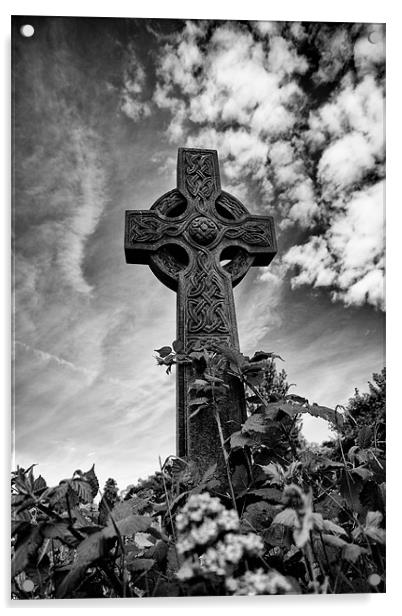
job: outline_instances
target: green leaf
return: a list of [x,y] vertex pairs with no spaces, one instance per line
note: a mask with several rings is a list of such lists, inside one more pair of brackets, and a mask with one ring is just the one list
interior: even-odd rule
[[371,443],[373,436],[373,431],[371,427],[367,425],[363,425],[360,429],[357,435],[356,440],[357,445],[361,448],[364,449],[369,447]]
[[265,433],[269,424],[263,415],[259,413],[255,413],[249,417],[245,422],[242,427],[242,431],[247,433],[250,432]]
[[251,530],[256,531],[260,531],[268,528],[272,522],[277,510],[274,506],[269,504],[264,501],[259,501],[259,502],[248,505],[241,519],[242,527],[249,531]]
[[325,543],[332,546],[340,548],[342,548],[348,544],[345,540],[335,535],[326,534],[322,534],[322,538],[324,542]]
[[39,477],[35,479],[33,486],[33,490],[35,494],[44,491],[47,487],[46,481],[44,479],[40,474]]
[[344,418],[340,413],[335,410],[325,406],[321,406],[316,404],[312,404],[306,409],[311,415],[327,420],[327,421],[336,425],[342,426],[344,422]]
[[133,571],[140,571],[144,572],[150,570],[156,562],[154,559],[150,558],[134,558],[127,563],[130,570]]
[[158,540],[155,544],[146,551],[145,556],[146,558],[150,558],[155,559],[157,563],[163,562],[167,556],[168,550],[168,544],[164,541]]
[[78,496],[80,500],[84,503],[91,503],[93,500],[93,491],[89,482],[85,480],[81,479],[73,479],[71,482],[71,487]]
[[379,527],[383,517],[380,511],[369,511],[367,514],[364,529],[365,534],[378,543],[385,544],[386,533],[384,529]]
[[336,534],[347,535],[346,531],[340,526],[332,521],[330,520],[325,519],[324,521],[323,519],[323,527],[325,531],[334,533]]
[[347,544],[343,547],[342,554],[342,558],[350,562],[355,563],[358,559],[361,556],[368,553],[368,550],[356,544]]
[[184,353],[185,349],[184,344],[181,340],[177,339],[172,344],[173,350],[177,353]]
[[12,577],[14,577],[19,574],[36,555],[43,541],[43,537],[39,526],[32,526],[29,533],[21,543],[17,546],[11,563]]
[[70,544],[76,542],[74,535],[72,535],[71,531],[67,522],[56,522],[52,523],[47,523],[43,525],[41,531],[44,538],[58,538]]
[[373,476],[373,472],[366,468],[362,466],[354,468],[350,471],[360,476],[364,481],[371,478]]
[[[137,532],[144,532],[150,529],[153,519],[149,516],[144,516],[132,514],[124,518],[115,522],[118,529],[121,535],[125,536],[134,534]],[[106,536],[110,537],[117,536],[112,520],[109,520],[106,529],[105,527]]]
[[94,463],[90,470],[82,474],[81,478],[89,483],[91,490],[92,494],[92,498],[95,498],[99,490],[99,482],[96,475],[94,470],[95,466]]
[[298,517],[295,510],[291,508],[287,508],[282,511],[276,515],[271,524],[280,524],[294,528],[298,523]]
[[267,488],[255,489],[248,492],[248,494],[259,496],[264,499],[270,501],[277,503],[281,502],[282,494],[281,490],[274,488],[269,487]]
[[232,449],[239,447],[243,448],[246,446],[251,446],[255,444],[255,440],[248,436],[244,435],[241,431],[238,431],[231,434],[230,439],[230,445]]
[[283,468],[279,464],[275,463],[271,463],[264,466],[260,464],[262,471],[263,469],[264,474],[268,476],[270,480],[270,482],[278,485],[282,485],[284,483],[285,475]]
[[69,486],[69,480],[64,480],[59,483],[59,485],[54,488],[50,488],[48,492],[45,493],[50,505],[54,505],[66,496]]
[[77,557],[70,570],[57,589],[56,594],[56,598],[63,598],[70,592],[82,577],[88,567],[104,555],[106,551],[105,533],[103,532],[107,529],[102,530],[90,535],[79,544],[77,548]]
[[179,568],[180,564],[180,562],[178,554],[176,548],[174,544],[170,544],[168,548],[167,559],[167,571],[168,575],[170,575],[177,572]]
[[154,351],[158,353],[160,356],[160,357],[164,358],[171,354],[172,352],[172,348],[169,346],[165,346],[158,349],[154,349]]
[[207,397],[203,396],[202,397],[198,397],[193,399],[188,402],[188,407],[192,407],[199,406],[208,405],[210,404],[210,400]]
[[290,400],[290,401],[298,403],[304,406],[305,405],[307,404],[308,406],[308,401],[306,398],[299,396],[295,394],[288,394],[290,395],[286,395],[286,400]]
[[205,483],[209,481],[214,475],[216,471],[217,467],[217,463],[215,463],[209,467],[205,472],[202,478],[201,483]]

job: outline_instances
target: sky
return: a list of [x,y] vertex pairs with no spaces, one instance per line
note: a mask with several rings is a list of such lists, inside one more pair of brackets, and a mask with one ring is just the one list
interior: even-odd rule
[[[380,24],[354,24],[70,18],[30,18],[36,34],[24,39],[19,32],[23,17],[13,23],[13,170],[14,364],[13,463],[26,467],[34,463],[50,484],[94,465],[102,483],[112,475],[121,488],[157,470],[160,459],[175,453],[175,378],[156,366],[153,350],[175,340],[176,295],[161,284],[146,265],[126,265],[123,246],[125,209],[148,209],[161,194],[175,187],[177,147],[217,148],[220,161],[222,187],[242,200],[251,213],[274,216],[280,250],[268,268],[252,268],[234,291],[241,349],[246,355],[262,349],[280,354],[294,392],[323,405],[345,404],[356,388],[367,391],[367,381],[385,365],[384,316],[384,147],[385,31]],[[329,434],[325,422],[308,417],[303,428],[308,439],[319,442]]]

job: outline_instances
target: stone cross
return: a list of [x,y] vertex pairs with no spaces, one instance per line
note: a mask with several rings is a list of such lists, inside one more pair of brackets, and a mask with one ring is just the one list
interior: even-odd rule
[[[148,264],[160,281],[177,293],[177,339],[183,342],[187,353],[194,347],[212,344],[227,345],[239,350],[239,344],[232,288],[238,284],[252,266],[266,266],[271,262],[277,250],[273,217],[251,215],[242,203],[232,195],[221,190],[217,151],[211,150],[180,148],[178,152],[177,187],[160,197],[149,210],[126,211],[125,236],[125,254],[127,263]],[[191,368],[184,365],[177,365],[177,394],[176,449],[177,455],[195,461],[202,472],[214,462],[218,462],[219,475],[224,476],[223,461],[216,424],[212,416],[201,412],[190,419],[188,386],[192,379]],[[239,428],[246,418],[243,387],[233,380],[230,384],[229,403],[221,414],[225,439]]]

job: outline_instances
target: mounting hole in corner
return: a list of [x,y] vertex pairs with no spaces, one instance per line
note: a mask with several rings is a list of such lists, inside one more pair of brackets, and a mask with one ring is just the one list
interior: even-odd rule
[[21,26],[20,31],[21,35],[26,38],[29,38],[33,36],[35,31],[33,26],[29,24],[25,24]]

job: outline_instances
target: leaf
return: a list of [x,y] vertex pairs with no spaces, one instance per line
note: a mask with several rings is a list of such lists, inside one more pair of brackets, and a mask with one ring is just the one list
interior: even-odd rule
[[368,550],[356,544],[351,544],[347,543],[343,548],[342,553],[342,558],[350,562],[355,563],[358,559],[361,556],[368,553]]
[[234,469],[232,473],[232,482],[235,493],[237,494],[247,489],[249,482],[249,475],[246,466],[243,464],[237,464]]
[[250,432],[265,433],[267,429],[268,422],[262,414],[258,413],[255,413],[249,417],[244,423],[242,428],[242,432],[246,432],[246,433]]
[[323,527],[325,531],[330,532],[337,534],[347,535],[346,531],[340,526],[333,522],[333,521],[325,519],[324,521],[323,519]]
[[360,448],[364,449],[369,447],[373,437],[373,431],[371,427],[367,425],[363,425],[358,432],[356,439],[357,444]]
[[242,353],[226,345],[216,345],[216,349],[230,361],[231,367],[236,368],[240,368],[246,364],[247,360]]
[[158,349],[154,349],[154,351],[158,353],[160,356],[160,357],[164,358],[171,354],[172,352],[172,348],[169,346],[165,346]]
[[367,527],[370,526],[379,527],[382,521],[383,517],[382,513],[378,511],[371,511],[367,512],[365,524]]
[[362,466],[354,468],[350,471],[360,476],[364,481],[371,478],[373,476],[373,472],[366,468]]
[[94,470],[95,466],[95,464],[94,463],[90,470],[82,474],[81,478],[85,481],[89,483],[91,490],[92,494],[92,498],[95,498],[99,490],[99,482],[96,475]]
[[78,496],[80,500],[84,503],[90,503],[94,500],[92,495],[93,493],[90,483],[88,481],[80,479],[73,479],[71,482],[71,487]]
[[239,447],[243,448],[247,446],[251,446],[255,444],[255,440],[248,436],[244,435],[241,431],[238,431],[231,434],[230,439],[230,445],[232,449]]
[[285,476],[283,468],[279,464],[275,463],[271,463],[268,465],[260,465],[265,475],[269,477],[271,483],[281,485],[284,483]]
[[290,528],[282,524],[271,524],[271,526],[266,530],[262,532],[263,540],[268,544],[272,546],[278,546],[284,548],[290,548],[292,542]]
[[33,491],[36,493],[43,491],[44,491],[47,487],[46,481],[44,479],[40,474],[39,477],[35,479],[33,486]]
[[295,510],[291,508],[287,508],[282,511],[276,515],[271,524],[280,524],[294,528],[298,523],[298,519],[297,514]]
[[150,570],[156,562],[154,559],[150,558],[135,558],[128,563],[127,563],[131,571],[141,571],[145,572]]
[[268,528],[272,522],[277,509],[273,506],[263,501],[259,501],[259,502],[248,505],[241,519],[242,526],[247,530],[261,531]]
[[209,391],[211,391],[211,387],[206,380],[202,379],[194,379],[190,384],[188,388],[188,391],[192,393],[202,392],[205,393]]
[[286,400],[290,400],[299,404],[304,405],[308,404],[308,400],[306,398],[299,396],[295,394],[288,394],[290,395],[286,395]]
[[337,425],[342,426],[344,422],[344,418],[339,412],[335,410],[325,406],[321,406],[314,403],[307,408],[308,412],[315,417],[319,417]]
[[[138,532],[144,532],[150,529],[153,519],[149,516],[144,516],[132,514],[124,518],[115,522],[118,529],[121,535],[125,536],[129,535],[133,535]],[[110,519],[106,528],[105,527],[106,536],[110,537],[117,536],[112,520]]]
[[205,483],[209,481],[214,475],[216,471],[217,467],[217,463],[215,463],[209,467],[205,472],[202,478],[201,483]]
[[174,544],[170,544],[168,548],[167,559],[167,571],[168,575],[177,572],[179,568],[180,564],[180,563],[176,548]]
[[56,522],[54,523],[44,524],[41,531],[44,538],[58,538],[64,541],[65,539],[69,544],[76,542],[74,535],[72,535],[71,531],[67,522]]
[[341,494],[344,499],[350,508],[351,509],[359,513],[361,511],[362,507],[359,496],[362,489],[363,484],[361,479],[358,475],[353,477],[351,475],[347,470],[342,470],[340,476],[340,483],[339,485]]
[[340,548],[342,548],[348,544],[345,540],[335,535],[325,534],[321,534],[322,538],[324,542],[325,543],[332,546]]
[[262,488],[249,491],[248,494],[259,496],[264,499],[278,503],[282,500],[282,493],[279,489],[273,488],[267,487],[269,488]]
[[184,353],[185,349],[184,347],[184,343],[181,340],[177,339],[172,344],[173,350],[177,353]]
[[14,555],[11,563],[12,577],[14,577],[22,571],[36,554],[42,544],[43,540],[40,527],[38,526],[32,526],[30,532],[20,544],[16,547]]
[[151,558],[155,559],[157,563],[163,562],[167,556],[168,550],[168,544],[164,541],[158,540],[155,544],[147,550],[145,554],[146,558]]
[[310,516],[312,522],[311,527],[315,529],[316,530],[320,531],[324,530],[324,521],[321,513],[312,512],[311,511]]
[[90,535],[79,544],[77,548],[77,557],[70,570],[57,589],[56,594],[56,598],[63,598],[70,592],[82,577],[86,569],[105,554],[106,549],[105,534],[104,529]]
[[201,406],[206,405],[210,403],[210,401],[207,397],[203,396],[203,397],[194,398],[188,402],[188,407]]
[[64,480],[59,483],[59,485],[54,488],[50,488],[48,493],[45,494],[49,500],[49,505],[53,505],[60,501],[60,500],[66,496],[69,485],[69,480]]

